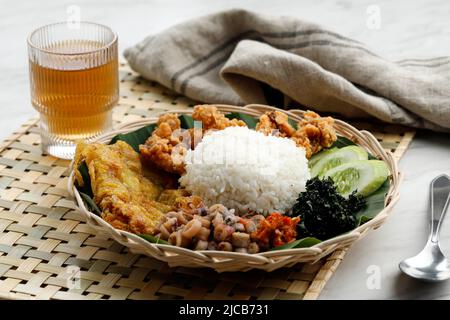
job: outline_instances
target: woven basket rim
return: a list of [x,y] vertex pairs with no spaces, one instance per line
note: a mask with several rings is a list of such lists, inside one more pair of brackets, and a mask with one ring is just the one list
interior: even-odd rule
[[[106,231],[117,241],[133,250],[179,266],[211,267],[219,271],[228,271],[249,270],[255,268],[264,269],[270,271],[288,265],[292,265],[292,256],[302,256],[295,262],[314,262],[340,248],[347,247],[371,230],[376,228],[384,222],[399,197],[399,188],[402,174],[398,170],[397,163],[391,152],[386,152],[375,137],[368,131],[360,131],[346,122],[335,118],[335,129],[339,135],[348,138],[358,145],[363,147],[374,155],[387,163],[390,171],[390,187],[385,198],[385,208],[369,221],[362,225],[346,233],[321,242],[311,247],[267,251],[253,254],[212,250],[195,250],[163,244],[152,243],[130,232],[116,229],[103,219],[87,209],[74,183],[73,159],[70,165],[70,175],[68,181],[68,190],[75,199],[75,206],[87,219],[87,223],[95,229]],[[227,105],[216,105],[221,112],[238,112],[257,117],[266,111],[275,110],[286,113],[295,120],[300,119],[305,111],[296,109],[286,110],[259,104],[251,104],[243,107]],[[157,117],[148,118],[123,124],[116,130],[101,135],[91,142],[108,143],[116,134],[134,131],[139,128],[156,122]],[[177,262],[172,255],[178,254],[188,259],[198,259],[201,261]],[[192,114],[192,110],[172,110],[164,113]],[[247,265],[232,265],[232,260],[238,258],[240,262],[247,261]],[[218,266],[224,263],[226,268]],[[230,264],[231,259],[231,267],[226,264]]]

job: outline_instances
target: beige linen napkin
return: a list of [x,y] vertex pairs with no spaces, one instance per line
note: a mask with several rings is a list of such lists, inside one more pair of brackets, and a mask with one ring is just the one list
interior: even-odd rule
[[269,104],[284,107],[291,99],[306,108],[324,112],[334,112],[350,117],[375,117],[386,122],[441,131],[450,131],[450,57],[422,60],[412,59],[395,62],[389,61],[372,52],[359,42],[345,37],[316,25],[293,17],[269,16],[243,10],[234,9],[198,18],[176,25],[158,34],[149,36],[133,47],[126,49],[124,54],[132,68],[146,78],[156,81],[190,98],[207,103],[220,103],[241,105],[251,103]]

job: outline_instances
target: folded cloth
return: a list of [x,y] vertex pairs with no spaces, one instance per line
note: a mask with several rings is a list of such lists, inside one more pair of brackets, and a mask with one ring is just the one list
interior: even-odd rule
[[202,102],[240,105],[251,103],[269,104],[284,107],[292,100],[305,108],[323,112],[334,112],[350,117],[375,117],[386,122],[441,131],[450,131],[450,56],[428,60],[409,59],[397,62],[389,61],[372,52],[359,42],[325,29],[315,24],[291,17],[269,16],[243,10],[234,9],[198,18],[176,25],[158,34],[149,36],[136,45],[125,50],[124,54],[131,67],[144,77],[158,82],[181,94]]

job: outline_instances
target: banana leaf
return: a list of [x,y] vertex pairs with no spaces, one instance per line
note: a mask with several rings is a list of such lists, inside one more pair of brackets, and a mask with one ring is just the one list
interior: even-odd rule
[[366,198],[366,207],[360,210],[356,215],[357,221],[359,226],[365,223],[373,218],[384,208],[384,204],[385,198],[390,187],[390,183],[389,179],[383,183],[379,189],[367,197]]
[[93,194],[89,172],[87,166],[85,162],[82,162],[78,167],[78,171],[79,171],[83,180],[83,186],[78,186],[80,185],[76,184],[77,190],[81,193],[86,194],[84,195],[92,198]]
[[185,129],[189,129],[194,128],[194,121],[191,116],[184,115],[180,115],[179,117],[181,128]]
[[317,244],[321,242],[322,241],[318,239],[313,237],[308,237],[300,239],[299,239],[283,245],[276,247],[275,247],[268,251],[273,251],[286,249],[301,248],[310,247]]
[[337,148],[341,148],[352,145],[355,145],[355,143],[349,139],[345,137],[341,136],[338,136],[338,138],[333,144],[330,148],[337,147]]
[[139,234],[140,237],[152,243],[161,244],[168,244],[170,243],[166,241],[157,237],[147,234]]
[[255,129],[258,122],[258,120],[248,115],[240,113],[231,113],[226,115],[226,117],[230,119],[236,119],[244,121],[249,128],[251,129]]
[[147,139],[151,134],[155,128],[157,124],[151,124],[134,131],[133,131],[129,133],[121,134],[119,134],[112,138],[111,142],[108,144],[113,144],[120,140],[125,142],[129,144],[136,152],[139,152],[139,145],[144,144]]
[[83,200],[88,210],[94,213],[99,216],[101,216],[101,211],[97,205],[92,198],[92,197],[80,191],[79,193]]

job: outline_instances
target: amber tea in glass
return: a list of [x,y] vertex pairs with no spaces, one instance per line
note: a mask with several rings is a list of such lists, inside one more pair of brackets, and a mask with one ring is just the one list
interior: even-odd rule
[[58,23],[42,27],[33,32],[28,39],[30,75],[31,98],[33,106],[40,113],[40,125],[43,150],[51,155],[62,158],[69,159],[73,157],[76,140],[90,140],[110,129],[112,124],[112,108],[117,103],[119,95],[118,86],[118,61],[117,36],[107,27],[94,23],[80,22],[78,26]]

